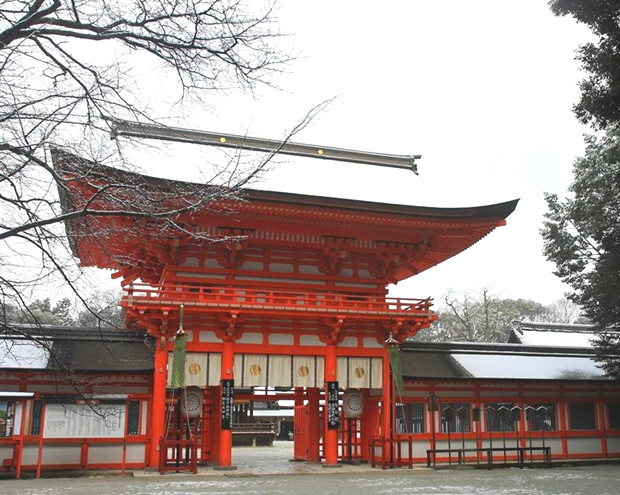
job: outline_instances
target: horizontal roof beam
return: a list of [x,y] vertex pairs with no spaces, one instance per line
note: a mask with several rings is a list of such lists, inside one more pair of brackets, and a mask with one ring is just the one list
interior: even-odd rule
[[122,136],[173,141],[263,152],[283,154],[332,160],[411,170],[417,174],[417,165],[415,161],[422,155],[402,155],[384,154],[305,144],[245,136],[179,128],[153,124],[148,124],[112,119],[112,138]]

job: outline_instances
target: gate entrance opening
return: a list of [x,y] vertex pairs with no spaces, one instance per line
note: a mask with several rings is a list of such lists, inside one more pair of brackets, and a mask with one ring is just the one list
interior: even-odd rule
[[[281,452],[285,443],[290,443],[290,454],[286,461],[324,462],[325,400],[321,388],[276,389],[265,387],[257,387],[253,389],[239,389],[235,391],[232,419],[233,462],[240,461],[248,450],[241,447],[257,448],[273,446],[277,441]],[[221,408],[221,387],[191,388],[185,389],[168,390],[166,405],[166,435],[161,439],[160,471],[195,471],[197,464],[210,465],[219,465],[219,436],[213,433],[220,431],[222,416],[218,412]],[[338,409],[337,456],[343,462],[354,462],[368,459],[371,438],[381,429],[379,394],[372,398],[369,391],[364,391],[365,416],[359,419],[346,418]]]

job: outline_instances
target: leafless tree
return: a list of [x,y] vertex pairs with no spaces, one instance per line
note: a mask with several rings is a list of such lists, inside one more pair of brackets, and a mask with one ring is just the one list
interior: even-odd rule
[[[160,188],[155,195],[141,186],[124,157],[122,145],[109,143],[110,119],[118,118],[151,123],[162,122],[171,110],[166,107],[150,107],[142,88],[151,79],[166,81],[166,91],[172,102],[202,105],[218,92],[238,89],[253,90],[257,85],[272,84],[273,78],[292,57],[274,48],[279,34],[273,27],[273,5],[260,6],[231,0],[9,0],[0,3],[0,305],[0,334],[20,333],[18,328],[11,325],[6,309],[29,313],[28,302],[42,292],[56,290],[59,283],[72,288],[77,298],[88,304],[75,282],[80,276],[63,228],[67,221],[91,215],[124,215],[162,220],[163,229],[184,229],[175,220],[180,213],[196,209],[224,194],[233,194],[263,168],[272,156],[263,156],[249,169],[240,169],[241,157],[231,155],[228,169],[215,171],[201,183],[182,192]],[[101,171],[109,164],[122,172],[109,174],[103,186],[96,176],[85,178],[93,184],[92,199],[60,209],[60,197],[67,189],[67,174],[88,174],[89,167]],[[284,139],[304,126],[312,111]],[[62,164],[62,170],[54,166],[53,159]],[[80,171],[70,170],[77,163]],[[212,187],[214,183],[227,187]]]
[[501,299],[488,288],[483,288],[477,291],[472,290],[461,294],[454,291],[447,291],[439,308],[439,320],[428,330],[420,333],[422,340],[433,341],[491,342],[506,342],[515,321],[521,320],[538,321],[545,321],[548,309],[540,303],[534,301],[521,299]]
[[566,298],[562,298],[555,301],[547,307],[547,312],[543,320],[555,323],[565,323],[569,324],[582,323],[589,323],[589,321],[582,315],[583,311],[581,307],[570,300]]

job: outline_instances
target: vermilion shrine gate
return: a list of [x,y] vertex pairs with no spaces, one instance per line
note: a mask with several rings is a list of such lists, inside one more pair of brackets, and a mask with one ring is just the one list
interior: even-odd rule
[[[234,402],[261,400],[268,390],[289,390],[297,405],[295,419],[295,457],[334,466],[343,455],[342,444],[355,438],[356,456],[368,460],[371,437],[392,435],[395,399],[385,340],[401,342],[427,327],[437,318],[431,310],[431,300],[387,297],[387,286],[417,274],[465,250],[500,225],[514,209],[517,201],[472,208],[426,208],[244,189],[239,199],[219,198],[192,212],[182,213],[173,219],[178,228],[170,228],[165,219],[122,214],[78,217],[66,222],[69,236],[82,265],[114,269],[126,292],[121,302],[131,322],[157,339],[152,395],[148,413],[149,465],[158,467],[161,457],[174,440],[193,433],[198,444],[199,460],[225,468],[231,466],[232,430],[230,411],[234,383]],[[104,210],[122,199],[128,206],[143,192],[155,198],[165,190],[168,203],[176,193],[180,207],[197,185],[159,179],[98,167],[70,156],[57,155],[56,166],[70,180],[61,198],[68,209],[88,203],[91,210]],[[185,381],[195,394],[187,399],[186,409],[198,408],[192,423],[172,422],[176,431],[168,431],[170,408],[169,370],[180,307],[184,306],[184,327],[188,335]],[[337,390],[360,389],[364,411],[352,435],[338,419]],[[121,192],[102,189],[113,175],[138,186]]]

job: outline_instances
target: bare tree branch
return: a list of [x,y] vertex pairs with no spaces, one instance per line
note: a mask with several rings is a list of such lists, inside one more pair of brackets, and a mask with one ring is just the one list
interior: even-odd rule
[[[24,318],[37,324],[37,314],[29,308],[40,292],[66,286],[102,325],[113,324],[82,292],[82,271],[74,263],[70,228],[68,236],[64,228],[86,218],[117,217],[134,226],[156,225],[150,233],[167,240],[177,236],[193,236],[203,242],[212,241],[207,234],[188,230],[182,217],[213,203],[219,198],[237,198],[239,191],[261,173],[279,150],[255,160],[248,169],[241,155],[232,156],[227,164],[204,175],[205,180],[182,191],[166,189],[164,184],[153,190],[143,186],[134,166],[125,159],[125,147],[133,144],[109,140],[111,116],[158,124],[168,119],[169,107],[150,107],[149,95],[142,91],[145,82],[133,61],[149,67],[148,76],[173,81],[166,88],[172,101],[203,104],[218,92],[240,88],[251,91],[260,84],[272,85],[272,78],[292,57],[275,48],[275,41],[280,35],[273,27],[273,4],[247,4],[234,0],[6,0],[0,6],[0,320],[0,335],[15,335],[12,309],[17,308]],[[88,195],[81,204],[69,203],[67,191],[79,179],[88,185]],[[282,140],[283,144],[308,124],[324,104],[310,110]],[[96,243],[105,243],[107,233],[84,231]],[[129,254],[122,261],[128,268],[142,261]],[[108,166],[121,171],[101,174]],[[69,161],[79,162],[79,167],[71,169]]]

